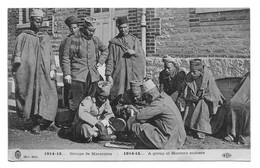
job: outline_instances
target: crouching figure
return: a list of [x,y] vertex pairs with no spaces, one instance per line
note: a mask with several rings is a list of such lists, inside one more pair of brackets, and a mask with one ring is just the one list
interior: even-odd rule
[[86,142],[92,142],[93,140],[102,141],[107,141],[117,139],[113,132],[120,128],[116,127],[116,126],[120,125],[121,129],[125,127],[125,123],[117,124],[125,121],[115,118],[110,105],[108,98],[110,91],[111,86],[108,82],[100,81],[98,84],[98,88],[96,93],[94,97],[87,96],[80,104],[76,115],[71,129],[73,137],[79,140]]
[[184,143],[186,138],[186,133],[184,128],[184,124],[179,110],[173,101],[172,98],[164,93],[160,93],[158,89],[152,80],[147,80],[141,87],[144,99],[148,105],[140,110],[138,114],[129,118],[127,122],[128,129],[133,132],[138,139],[147,147],[144,148],[155,149],[177,149],[181,147]]

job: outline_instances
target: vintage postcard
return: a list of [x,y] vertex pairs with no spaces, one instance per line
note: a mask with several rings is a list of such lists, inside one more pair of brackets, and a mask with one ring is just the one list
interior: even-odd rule
[[8,161],[19,161],[251,161],[250,120],[250,8],[242,8],[85,8],[8,8]]

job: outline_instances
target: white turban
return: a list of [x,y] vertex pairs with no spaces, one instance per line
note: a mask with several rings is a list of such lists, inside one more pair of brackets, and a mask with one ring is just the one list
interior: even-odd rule
[[164,57],[163,55],[162,60],[164,63],[169,62],[175,63],[176,60],[173,58],[167,55],[165,56]]
[[31,17],[43,17],[44,13],[43,10],[38,8],[33,8],[35,9],[32,9],[31,13]]
[[145,93],[156,87],[156,84],[155,86],[154,82],[150,79],[148,80],[141,85],[142,94],[143,93]]

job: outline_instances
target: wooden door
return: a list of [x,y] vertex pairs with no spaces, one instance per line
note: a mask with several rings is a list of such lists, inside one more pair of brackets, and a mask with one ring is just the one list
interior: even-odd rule
[[[107,46],[108,46],[110,40],[118,34],[118,30],[117,30],[115,21],[116,17],[123,16],[127,16],[128,10],[127,8],[92,8],[91,11],[91,16],[96,19],[96,23],[95,24],[96,30],[94,35],[99,37],[102,42]],[[98,68],[98,70],[102,77],[105,78],[105,65],[103,66]]]

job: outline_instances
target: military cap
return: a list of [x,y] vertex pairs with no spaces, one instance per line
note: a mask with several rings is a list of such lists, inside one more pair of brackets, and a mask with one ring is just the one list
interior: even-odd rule
[[77,18],[75,16],[71,16],[69,17],[65,20],[65,24],[69,27],[72,25],[70,24],[78,24]]
[[150,79],[146,81],[141,85],[141,86],[142,93],[145,93],[156,87],[156,86],[152,80]]
[[191,60],[190,61],[190,68],[191,72],[193,70],[201,70],[203,68],[203,64],[201,59],[193,59]]
[[122,16],[124,17],[118,17],[116,20],[116,25],[119,26],[123,24],[128,23],[128,20],[126,16]]

